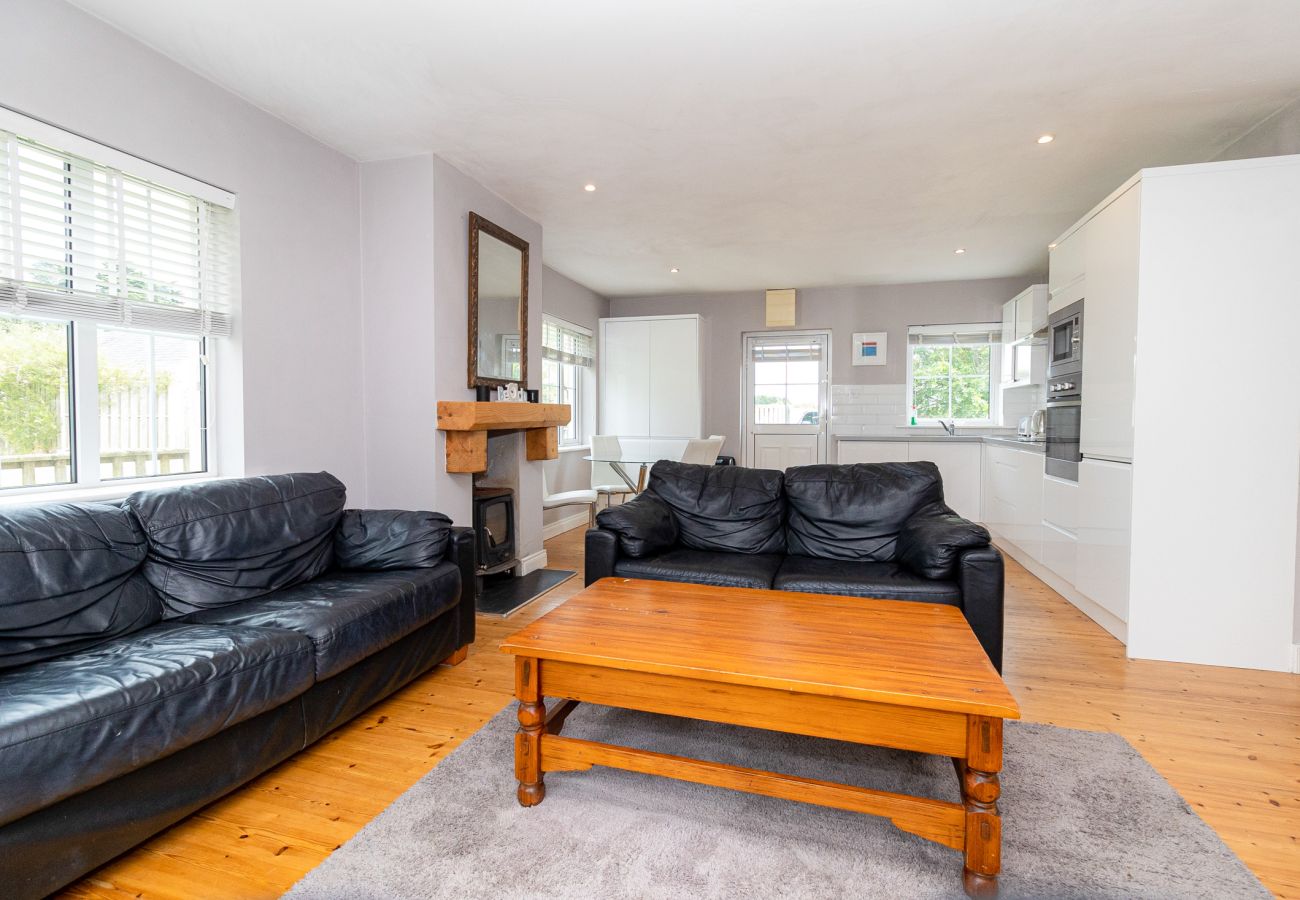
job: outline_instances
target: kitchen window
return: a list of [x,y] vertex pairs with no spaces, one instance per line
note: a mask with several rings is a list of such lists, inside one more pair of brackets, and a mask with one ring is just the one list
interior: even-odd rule
[[0,492],[106,485],[115,482],[212,472],[211,368],[222,339],[229,335],[237,275],[237,237],[232,195],[40,123],[0,110]]
[[972,425],[990,425],[998,421],[1000,398],[996,389],[999,380],[1001,333],[1001,323],[978,324],[910,327],[908,337],[908,407],[914,409],[918,424],[931,424],[940,420]]
[[544,316],[543,321],[541,398],[543,402],[569,404],[572,414],[569,424],[559,429],[558,437],[560,446],[575,446],[583,444],[587,439],[583,426],[586,396],[593,379],[593,346],[592,333],[585,328],[550,316]]

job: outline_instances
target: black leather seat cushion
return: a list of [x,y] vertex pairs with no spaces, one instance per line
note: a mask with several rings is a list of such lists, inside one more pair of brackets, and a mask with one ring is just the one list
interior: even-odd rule
[[680,545],[700,550],[752,554],[784,553],[786,549],[785,529],[785,500],[782,488],[783,474],[778,471],[660,461],[651,470],[647,491],[667,503],[674,513]]
[[167,618],[247,600],[312,579],[327,570],[331,563],[334,530],[340,519],[345,501],[345,486],[327,472],[214,481],[194,486],[164,488],[132,494],[125,502],[144,528],[150,549],[144,568],[145,575],[162,597]]
[[313,683],[311,641],[290,631],[171,623],[162,623],[91,649],[0,673],[0,825],[196,743],[242,721],[280,705],[307,690]]
[[459,601],[461,573],[455,564],[444,562],[433,568],[360,572],[333,571],[304,585],[284,589],[271,595],[232,606],[190,614],[184,621],[197,623],[287,629],[309,638],[314,648],[314,673],[317,681],[329,678],[435,619]]
[[868,562],[802,557],[786,557],[776,575],[772,586],[777,590],[887,599],[926,601],[961,606],[961,591],[956,581],[926,579],[890,562]]
[[934,462],[920,462],[791,467],[785,474],[785,491],[789,508],[787,541],[791,555],[835,559],[889,562],[896,558],[896,540],[905,522],[919,509],[943,500],[941,477]]
[[0,670],[88,648],[161,621],[162,606],[158,596],[138,572],[146,554],[145,536],[129,513],[114,505],[62,503],[0,511]]
[[623,577],[695,583],[729,587],[770,588],[784,557],[779,554],[752,554],[722,553],[683,548],[677,548],[652,557],[619,559],[615,566],[615,574]]

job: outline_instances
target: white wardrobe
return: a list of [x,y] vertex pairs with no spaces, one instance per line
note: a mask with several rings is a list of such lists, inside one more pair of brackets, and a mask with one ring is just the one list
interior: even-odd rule
[[599,347],[600,384],[599,389],[599,433],[631,437],[692,438],[703,437],[703,373],[701,362],[703,319],[697,315],[601,318],[600,322]]

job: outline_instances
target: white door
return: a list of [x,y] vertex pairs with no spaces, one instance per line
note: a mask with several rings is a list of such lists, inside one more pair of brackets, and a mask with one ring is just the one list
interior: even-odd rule
[[700,374],[698,363],[699,325],[697,318],[686,318],[654,319],[649,322],[650,401],[649,406],[649,430],[643,433],[653,437],[676,438],[702,438]]
[[750,333],[744,337],[744,462],[748,466],[783,470],[790,467],[826,461],[830,332],[801,332]]
[[638,436],[650,435],[650,403],[651,341],[650,322],[607,320],[602,322],[600,356],[602,375],[599,396],[600,407],[599,426],[602,434]]

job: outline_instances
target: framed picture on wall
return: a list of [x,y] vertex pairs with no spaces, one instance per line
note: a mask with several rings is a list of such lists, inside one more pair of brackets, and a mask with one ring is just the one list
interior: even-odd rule
[[851,358],[853,366],[881,366],[886,365],[887,353],[887,332],[873,332],[871,333],[853,333],[852,338],[852,349]]

